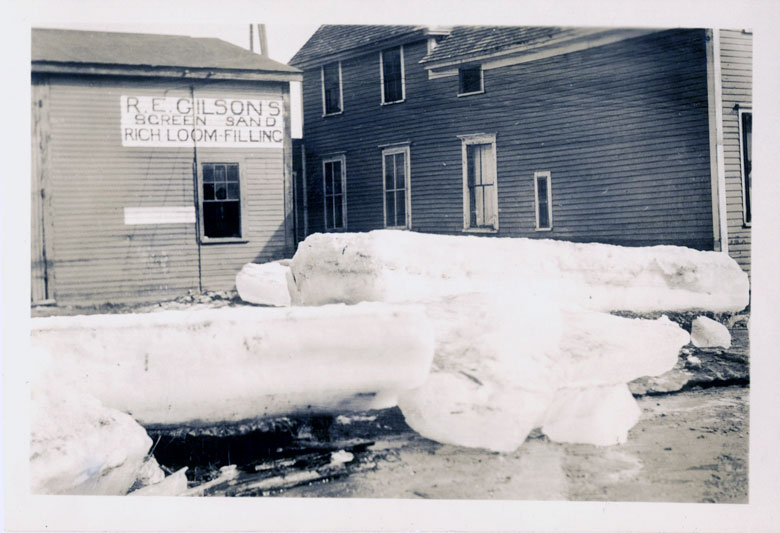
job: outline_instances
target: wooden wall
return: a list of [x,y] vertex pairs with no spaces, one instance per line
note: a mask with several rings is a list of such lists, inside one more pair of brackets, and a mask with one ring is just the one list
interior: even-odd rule
[[720,55],[721,63],[723,128],[728,242],[729,253],[749,274],[751,265],[751,227],[745,223],[744,215],[743,180],[740,160],[741,148],[738,106],[750,108],[752,101],[752,34],[737,30],[720,30]]
[[[322,231],[322,157],[336,152],[346,153],[348,231],[366,231],[383,226],[381,159],[381,144],[410,141],[412,230],[425,232],[461,233],[463,225],[461,142],[457,134],[496,133],[500,236],[554,238],[633,245],[676,244],[711,250],[713,245],[709,159],[705,43],[703,30],[672,30],[588,50],[485,71],[485,94],[457,97],[458,77],[430,79],[418,61],[427,53],[424,41],[405,46],[406,102],[381,107],[378,53],[342,62],[344,113],[323,118],[319,68],[304,72],[304,136],[307,154],[309,232]],[[551,171],[554,229],[546,232],[535,231],[534,171]]]
[[[52,295],[59,304],[91,304],[107,302],[154,301],[185,294],[189,290],[233,290],[236,272],[247,262],[273,259],[285,256],[285,153],[279,149],[197,149],[197,157],[239,162],[246,179],[244,243],[200,245],[195,223],[125,225],[124,212],[125,207],[183,207],[196,205],[193,165],[195,153],[192,148],[122,147],[120,132],[120,95],[189,96],[191,81],[97,77],[50,76],[48,85],[50,144],[46,192],[53,235],[47,259],[56,278]],[[287,91],[285,83],[195,82],[195,96],[279,98]]]

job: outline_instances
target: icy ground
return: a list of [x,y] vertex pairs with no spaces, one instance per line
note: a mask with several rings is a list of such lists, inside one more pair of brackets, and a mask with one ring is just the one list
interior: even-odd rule
[[[109,409],[120,409],[148,426],[205,426],[288,414],[336,413],[398,405],[408,425],[420,435],[442,443],[512,453],[538,428],[551,441],[601,445],[624,444],[642,412],[630,392],[628,382],[665,375],[679,364],[680,349],[691,341],[689,333],[661,314],[652,319],[612,315],[603,311],[640,313],[683,310],[738,311],[747,303],[747,277],[727,255],[664,246],[637,249],[522,239],[482,239],[383,231],[366,234],[313,235],[302,244],[292,262],[246,267],[236,276],[241,293],[258,303],[280,306],[115,315],[38,318],[33,321],[33,344],[54,354],[51,374],[73,389],[92,394]],[[362,444],[321,457],[324,470],[343,468]],[[237,472],[227,464],[213,484],[236,479]],[[301,473],[304,479],[324,473]],[[272,487],[262,480],[256,489]]]

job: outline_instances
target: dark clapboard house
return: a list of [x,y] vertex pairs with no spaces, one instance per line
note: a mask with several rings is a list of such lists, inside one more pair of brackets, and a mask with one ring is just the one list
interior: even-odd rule
[[752,35],[747,31],[688,29],[665,30],[541,27],[495,27],[353,26],[321,26],[289,63],[303,70],[306,231],[365,231],[380,228],[408,229],[422,232],[546,238],[638,245],[673,244],[708,250],[726,250],[749,272],[750,267],[751,55]]
[[301,79],[301,71],[217,39],[161,35],[32,29],[32,303],[83,304],[152,300],[184,294],[189,290],[233,290],[237,271],[246,263],[265,261],[291,255],[294,244],[289,82]]

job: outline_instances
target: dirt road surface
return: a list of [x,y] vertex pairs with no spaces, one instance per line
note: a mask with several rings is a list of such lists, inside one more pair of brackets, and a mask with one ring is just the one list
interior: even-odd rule
[[295,487],[275,493],[287,497],[437,498],[502,499],[748,503],[748,442],[749,388],[735,386],[686,391],[674,394],[641,398],[642,419],[630,432],[627,444],[608,447],[554,443],[536,433],[515,453],[504,454],[440,444],[423,438],[404,426],[401,415],[395,411],[382,414],[370,422],[344,419],[339,430],[352,435],[369,432],[371,423],[384,433],[360,460],[363,464],[357,471],[339,478]]

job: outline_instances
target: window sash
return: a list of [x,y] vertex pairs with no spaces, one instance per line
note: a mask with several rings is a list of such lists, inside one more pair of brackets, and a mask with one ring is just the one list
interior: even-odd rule
[[749,110],[739,109],[740,158],[742,178],[743,218],[745,225],[750,225],[752,221],[752,111]]
[[405,100],[405,82],[404,59],[403,46],[386,50],[380,52],[380,69],[382,100],[382,104],[401,102]]
[[410,180],[409,171],[409,148],[405,147],[387,149],[382,151],[383,173],[383,198],[386,228],[410,228],[410,220],[411,216],[410,209],[409,184]]
[[459,95],[479,93],[483,91],[483,72],[481,66],[474,67],[464,67],[459,69]]
[[551,179],[551,173],[547,171],[534,172],[535,207],[536,205],[536,230],[551,230],[553,217],[552,208]]
[[345,161],[346,160],[342,157],[323,160],[323,201],[325,230],[329,231],[346,229],[346,184]]
[[243,222],[242,217],[242,193],[240,168],[239,163],[207,162],[201,162],[201,178],[199,182],[200,218],[200,237],[205,241],[241,239]]
[[470,142],[465,145],[466,179],[466,189],[468,210],[467,229],[497,229],[498,212],[495,169],[495,154],[493,142]]
[[336,114],[343,112],[343,96],[341,74],[341,62],[337,62],[321,66],[322,99],[323,97],[323,115]]

